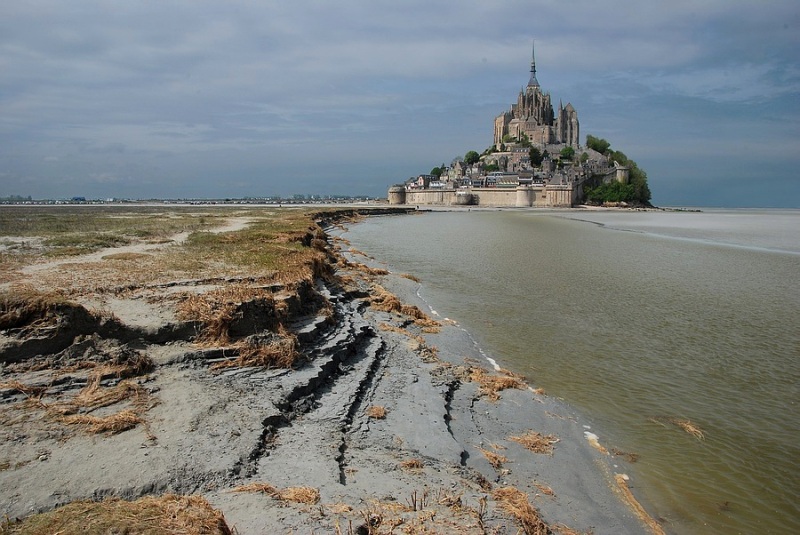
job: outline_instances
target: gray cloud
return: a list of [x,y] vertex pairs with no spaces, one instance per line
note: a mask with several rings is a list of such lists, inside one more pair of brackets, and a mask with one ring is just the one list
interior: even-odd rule
[[[537,1],[479,2],[384,1],[214,2],[207,1],[115,3],[81,0],[5,3],[0,12],[0,193],[40,196],[226,196],[300,192],[382,194],[388,185],[490,143],[493,117],[508,107],[527,78],[531,39],[536,39],[539,80],[557,101],[572,102],[579,111],[583,132],[604,136],[647,169],[657,203],[668,204],[676,198],[674,158],[684,158],[682,169],[703,168],[710,157],[722,176],[736,177],[743,165],[725,162],[748,146],[752,166],[767,158],[776,178],[794,182],[800,83],[796,55],[800,39],[800,9],[790,0],[761,3],[724,0],[656,2]],[[764,195],[741,203],[800,205],[800,198]],[[707,173],[694,177],[708,203],[717,180]]]

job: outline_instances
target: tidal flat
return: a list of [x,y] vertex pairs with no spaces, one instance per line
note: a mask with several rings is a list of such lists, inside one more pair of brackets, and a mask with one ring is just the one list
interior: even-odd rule
[[402,532],[514,533],[661,533],[662,527],[633,496],[626,473],[629,460],[591,438],[590,425],[566,405],[530,387],[526,377],[492,366],[461,325],[432,316],[418,297],[419,285],[412,273],[391,272],[347,243],[344,226],[362,217],[358,210],[318,211],[298,208],[125,207],[106,209],[57,207],[52,209],[0,207],[0,285],[0,413],[2,533],[39,533],[41,529],[76,530],[76,524],[99,533],[120,525],[148,532],[171,530],[177,521],[188,533],[378,533]]

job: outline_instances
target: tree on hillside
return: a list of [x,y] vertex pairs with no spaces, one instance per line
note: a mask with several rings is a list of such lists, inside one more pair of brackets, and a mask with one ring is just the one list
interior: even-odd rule
[[604,139],[598,138],[591,135],[587,135],[586,142],[586,146],[604,155],[610,148],[610,143]]
[[473,150],[471,150],[466,153],[464,157],[464,162],[469,165],[473,165],[479,161],[480,157],[479,153]]
[[560,151],[560,155],[561,159],[567,160],[571,160],[574,156],[575,152],[574,148],[567,146]]
[[543,158],[541,151],[536,147],[531,147],[529,151],[529,156],[532,167],[538,167],[541,165]]
[[437,177],[438,178],[440,178],[443,173],[443,169],[440,167],[435,167],[431,170],[430,174]]

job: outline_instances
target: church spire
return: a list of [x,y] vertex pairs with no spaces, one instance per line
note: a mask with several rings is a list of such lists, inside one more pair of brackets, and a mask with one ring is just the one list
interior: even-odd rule
[[528,87],[539,87],[539,83],[536,77],[535,51],[535,40],[532,45],[532,52],[531,71],[530,69],[531,75],[528,83]]

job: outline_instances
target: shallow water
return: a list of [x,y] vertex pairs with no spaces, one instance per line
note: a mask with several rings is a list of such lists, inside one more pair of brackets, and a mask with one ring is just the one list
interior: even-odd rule
[[[460,322],[500,365],[525,374],[534,385],[572,404],[593,422],[593,430],[608,445],[640,456],[630,470],[635,491],[672,533],[800,533],[798,462],[800,458],[800,388],[800,289],[797,284],[800,273],[800,211],[735,211],[693,213],[529,211],[431,213],[413,216],[373,218],[352,227],[347,236],[354,247],[387,262],[392,271],[413,273],[423,279],[419,294],[440,314]],[[705,439],[699,440],[672,423],[679,419],[691,421],[703,431]]]

